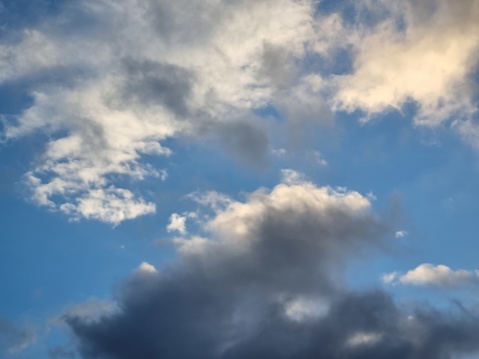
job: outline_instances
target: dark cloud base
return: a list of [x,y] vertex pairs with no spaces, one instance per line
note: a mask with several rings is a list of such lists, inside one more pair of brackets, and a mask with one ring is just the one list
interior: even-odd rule
[[[408,315],[397,307],[389,295],[381,291],[359,292],[348,292],[335,296],[327,315],[320,318],[297,322],[285,317],[280,306],[269,303],[255,303],[255,298],[244,299],[242,294],[220,290],[213,292],[201,284],[157,283],[158,287],[147,294],[134,287],[154,284],[131,282],[126,287],[128,294],[124,295],[122,312],[114,316],[103,318],[95,322],[86,322],[74,317],[66,318],[79,343],[79,350],[83,358],[147,359],[160,358],[223,358],[232,359],[255,358],[317,358],[372,359],[376,358],[405,359],[439,359],[454,358],[459,354],[470,353],[478,350],[479,321],[466,314],[447,315],[428,308],[415,308]],[[246,318],[241,318],[241,307],[255,306],[253,313],[246,313]],[[368,337],[372,332],[378,336]],[[365,339],[361,343],[361,334]]]

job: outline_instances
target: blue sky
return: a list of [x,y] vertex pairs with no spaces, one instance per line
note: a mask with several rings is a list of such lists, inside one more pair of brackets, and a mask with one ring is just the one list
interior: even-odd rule
[[0,206],[2,214],[0,236],[0,357],[29,359],[92,358],[324,358],[470,358],[479,353],[476,292],[479,288],[477,207],[479,167],[478,85],[479,1],[411,0],[312,1],[308,0],[165,1],[161,0],[0,1]]

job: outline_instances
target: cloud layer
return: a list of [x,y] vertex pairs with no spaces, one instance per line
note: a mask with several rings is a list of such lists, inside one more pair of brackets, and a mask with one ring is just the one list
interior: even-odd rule
[[159,271],[145,263],[123,284],[117,298],[118,312],[101,316],[94,321],[70,313],[64,317],[77,339],[79,350],[84,358],[208,358],[450,358],[457,354],[473,352],[478,349],[477,340],[478,321],[460,315],[449,317],[430,309],[410,308],[407,312],[397,307],[389,295],[379,291],[354,292],[345,288],[340,276],[348,262],[381,243],[385,233],[391,233],[388,225],[373,213],[368,199],[357,192],[320,187],[304,181],[280,184],[272,190],[252,193],[245,202],[231,201],[206,220],[199,214],[202,235],[190,235],[175,240],[179,247],[180,259]]
[[[477,66],[479,1],[475,0],[453,2],[432,0],[410,1],[362,0],[351,5],[354,17],[346,12],[321,12],[322,4],[312,0],[158,1],[151,0],[91,1],[78,2],[59,1],[49,7],[42,0],[35,3],[41,18],[32,12],[24,15],[29,21],[6,24],[0,47],[0,89],[14,98],[29,98],[14,109],[3,110],[4,138],[9,141],[41,133],[47,138],[45,148],[24,178],[32,200],[38,204],[66,214],[72,219],[90,218],[115,224],[155,211],[157,205],[133,189],[134,182],[152,176],[165,181],[167,173],[146,163],[145,155],[169,156],[172,151],[161,144],[166,140],[180,136],[191,138],[217,138],[233,155],[254,166],[263,166],[269,150],[269,127],[285,126],[288,135],[297,142],[306,123],[331,122],[335,111],[362,111],[367,119],[394,109],[402,112],[411,103],[416,105],[415,124],[428,126],[451,125],[469,142],[476,146],[479,131],[474,121],[477,109],[475,83],[472,76]],[[7,2],[2,11],[6,18],[18,16],[18,9]],[[273,109],[278,118],[274,120],[257,114],[265,109]],[[342,69],[341,62],[351,63]]]
[[228,148],[252,163],[263,157],[268,149],[267,138],[261,126],[255,122],[252,110],[266,105],[276,87],[271,76],[290,70],[284,61],[302,55],[303,41],[312,33],[311,6],[307,1],[235,1],[226,3],[214,1],[181,2],[138,0],[109,1],[61,2],[58,11],[36,26],[11,30],[13,40],[0,43],[0,82],[5,86],[20,89],[31,97],[31,105],[12,116],[3,116],[6,122],[4,136],[9,140],[42,132],[49,137],[47,147],[25,179],[34,202],[65,213],[74,219],[86,217],[116,224],[122,221],[155,211],[155,204],[144,200],[120,183],[141,180],[149,176],[166,179],[165,171],[146,165],[142,160],[144,154],[167,156],[172,152],[160,144],[162,140],[178,135],[216,135],[224,137]]

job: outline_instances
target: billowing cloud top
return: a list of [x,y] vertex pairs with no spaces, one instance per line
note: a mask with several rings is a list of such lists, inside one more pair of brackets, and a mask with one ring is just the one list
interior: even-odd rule
[[[90,218],[115,224],[155,211],[157,205],[125,186],[125,180],[142,180],[151,175],[166,180],[167,172],[144,163],[144,154],[168,156],[172,151],[162,145],[165,139],[180,136],[218,136],[232,153],[253,164],[263,164],[268,148],[268,131],[256,110],[270,105],[294,127],[307,121],[330,121],[332,111],[361,109],[367,118],[391,109],[399,109],[412,100],[417,106],[416,123],[431,126],[452,122],[465,138],[475,144],[478,131],[472,119],[476,110],[474,87],[468,76],[477,64],[479,4],[476,0],[452,2],[443,0],[359,1],[354,6],[368,21],[353,20],[342,13],[321,13],[321,3],[307,0],[164,1],[160,0],[57,2],[55,11],[29,24],[7,25],[0,44],[0,82],[2,86],[30,97],[30,101],[3,115],[5,140],[12,140],[41,132],[48,138],[46,147],[24,179],[35,203],[66,213],[71,219]],[[351,68],[339,73],[332,65],[339,56],[350,56]],[[2,12],[14,11],[7,4]]]

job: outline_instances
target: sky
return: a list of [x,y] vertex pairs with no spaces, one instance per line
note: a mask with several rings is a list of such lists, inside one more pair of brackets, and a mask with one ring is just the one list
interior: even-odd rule
[[478,179],[479,168],[479,0],[0,0],[0,359],[256,359],[340,359],[469,359],[479,357]]

